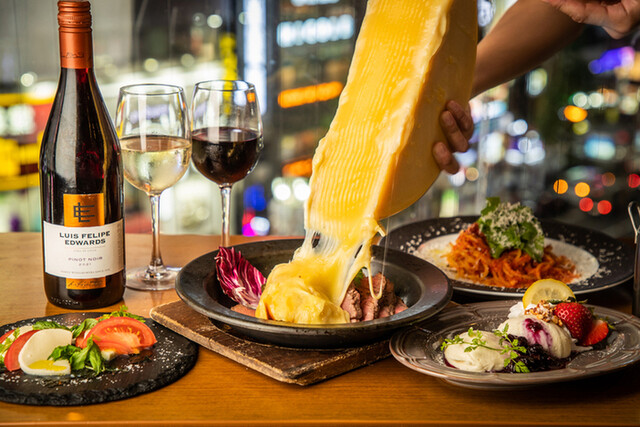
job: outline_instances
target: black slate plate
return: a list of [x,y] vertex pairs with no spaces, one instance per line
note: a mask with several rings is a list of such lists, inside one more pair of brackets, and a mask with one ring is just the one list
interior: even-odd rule
[[[96,377],[84,376],[67,376],[45,377],[24,374],[21,370],[12,372],[0,369],[0,401],[29,405],[66,406],[84,405],[108,402],[135,396],[161,388],[179,379],[193,367],[197,359],[198,345],[149,319],[145,322],[153,331],[158,341],[146,357],[116,360],[119,371],[105,372]],[[0,335],[10,330],[44,320],[54,321],[69,326],[77,324],[89,317],[98,317],[105,313],[69,313],[20,321],[0,327]]]
[[[211,318],[214,323],[228,326],[252,340],[286,347],[323,349],[352,347],[387,338],[397,329],[428,318],[443,309],[451,298],[452,290],[444,273],[426,261],[395,250],[389,250],[385,253],[384,248],[375,246],[372,249],[372,263],[373,275],[380,271],[394,283],[396,293],[407,304],[408,309],[391,317],[355,323],[332,325],[301,325],[277,321],[259,319],[235,312],[229,308],[236,304],[222,292],[215,271],[215,258],[217,251],[206,254],[192,261],[182,268],[176,280],[176,292],[193,309]],[[256,242],[235,246],[247,260],[266,276],[276,264],[290,261],[294,252],[302,243],[303,239],[289,239]]]
[[[540,222],[546,237],[560,241],[584,250],[597,259],[598,265],[597,272],[592,276],[569,285],[575,294],[584,294],[602,290],[616,286],[630,279],[633,275],[633,249],[619,241],[599,231],[556,221],[542,219]],[[383,238],[379,245],[399,250],[411,254],[415,254],[417,248],[429,240],[452,234],[457,234],[477,220],[478,216],[460,216],[462,217],[440,218],[430,219],[407,224],[394,229]],[[454,290],[459,292],[505,298],[521,297],[526,289],[515,289],[487,286],[450,278]]]

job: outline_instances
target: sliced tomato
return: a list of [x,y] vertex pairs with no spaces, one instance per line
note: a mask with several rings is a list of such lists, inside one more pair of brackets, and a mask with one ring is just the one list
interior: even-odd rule
[[75,344],[79,347],[85,347],[89,337],[93,337],[93,340],[101,350],[114,350],[119,354],[137,353],[144,348],[150,347],[157,342],[155,335],[147,325],[135,319],[127,317],[111,317],[101,321],[93,327],[85,337]]
[[8,336],[9,337],[15,330],[16,329],[12,329],[7,332],[0,337],[0,344],[2,344]]
[[121,342],[110,340],[95,340],[95,342],[102,351],[112,350],[116,352],[115,353],[120,355],[125,354],[132,354],[139,353],[140,349],[138,348],[132,348],[126,345]]
[[18,358],[20,352],[26,343],[38,330],[31,330],[19,336],[11,345],[7,351],[4,361],[5,367],[10,371],[14,371],[20,369]]
[[82,348],[86,347],[86,344],[89,337],[89,330],[86,330],[79,336],[76,339],[75,345],[80,348]]

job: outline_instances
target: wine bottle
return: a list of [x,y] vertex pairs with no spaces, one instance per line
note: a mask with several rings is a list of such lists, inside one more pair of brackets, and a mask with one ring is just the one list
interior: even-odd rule
[[57,90],[40,149],[40,179],[45,293],[52,304],[70,309],[84,309],[102,307],[113,304],[122,298],[125,283],[123,199],[123,169],[119,142],[98,87],[93,69],[93,61],[90,5],[89,1],[59,1],[58,7],[61,71]]

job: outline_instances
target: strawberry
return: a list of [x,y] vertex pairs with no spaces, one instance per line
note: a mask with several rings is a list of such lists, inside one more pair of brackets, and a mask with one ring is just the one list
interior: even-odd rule
[[587,346],[592,346],[600,342],[606,338],[609,332],[609,326],[607,322],[603,320],[599,319],[594,319],[590,329],[585,336],[581,342],[580,340],[580,345]]
[[579,341],[583,339],[591,329],[593,318],[593,316],[590,310],[582,304],[575,302],[564,302],[555,306],[555,315],[560,319],[570,332],[571,336]]

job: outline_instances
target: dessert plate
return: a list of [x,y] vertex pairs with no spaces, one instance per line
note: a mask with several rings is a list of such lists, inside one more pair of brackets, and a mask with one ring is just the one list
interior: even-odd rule
[[[581,277],[569,285],[575,294],[584,294],[601,290],[616,286],[630,279],[633,275],[633,249],[600,231],[543,219],[540,223],[545,234],[545,244],[551,244],[556,253],[567,256],[576,266]],[[465,229],[479,217],[476,216],[429,219],[404,225],[393,230],[381,240],[380,245],[400,250],[427,260],[447,274],[455,291],[472,294],[504,298],[520,298],[526,289],[517,289],[487,286],[460,278],[453,270],[447,268],[446,262],[441,256],[448,248],[448,244],[456,239],[459,232]],[[429,249],[425,251],[417,251],[424,244]]]
[[416,371],[443,379],[452,384],[469,388],[496,389],[522,388],[553,383],[581,379],[613,372],[628,366],[640,360],[640,319],[608,308],[592,306],[596,315],[607,319],[614,328],[609,335],[605,349],[588,351],[578,355],[563,369],[530,373],[502,373],[470,372],[456,369],[445,364],[440,345],[445,338],[452,338],[472,326],[476,329],[492,330],[508,317],[509,308],[519,300],[499,300],[463,305],[446,309],[433,318],[397,333],[391,338],[390,345],[391,353],[399,362]]
[[[447,305],[451,297],[452,291],[447,278],[441,271],[426,261],[399,251],[373,246],[372,251],[372,266],[373,274],[381,272],[394,283],[396,294],[408,305],[407,309],[390,317],[346,324],[326,325],[302,325],[278,321],[260,319],[231,310],[235,303],[222,292],[216,273],[215,264],[216,250],[195,259],[182,268],[176,281],[176,292],[188,306],[210,318],[214,324],[227,330],[231,329],[242,336],[255,341],[287,347],[324,349],[329,348],[348,348],[388,338],[399,328],[408,326],[424,320],[434,315]],[[295,250],[301,246],[303,239],[287,239],[262,241],[234,246],[239,252],[266,277],[275,265],[290,261]]]

